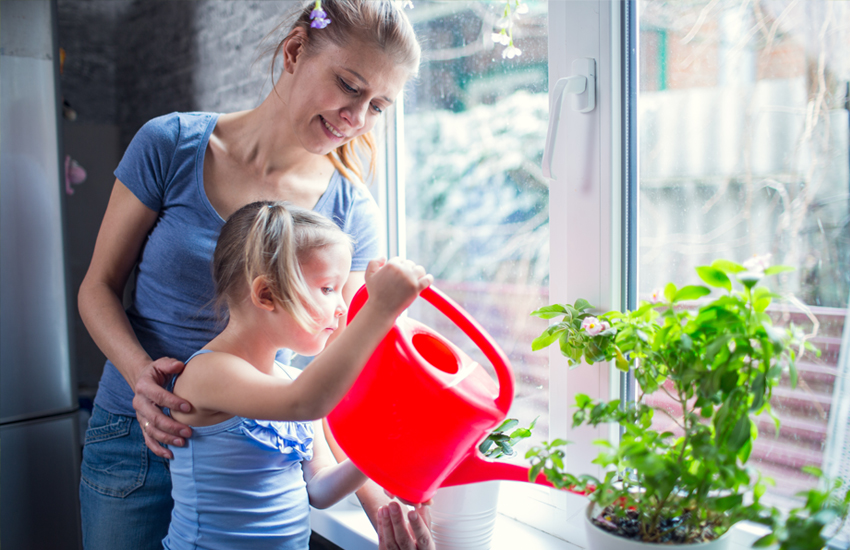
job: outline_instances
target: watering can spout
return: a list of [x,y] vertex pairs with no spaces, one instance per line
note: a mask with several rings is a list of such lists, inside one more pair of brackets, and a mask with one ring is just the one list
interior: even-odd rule
[[[484,460],[478,453],[467,456],[441,483],[442,487],[497,480],[529,482],[529,468],[514,464]],[[541,472],[533,482],[550,487],[555,487]]]

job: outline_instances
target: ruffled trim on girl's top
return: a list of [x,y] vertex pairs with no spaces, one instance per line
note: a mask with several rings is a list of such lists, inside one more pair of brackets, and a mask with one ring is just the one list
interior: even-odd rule
[[277,450],[283,454],[292,455],[299,460],[311,460],[313,455],[313,446],[314,430],[311,422],[280,421],[265,421],[249,419],[244,419],[240,426],[243,433],[267,448]]

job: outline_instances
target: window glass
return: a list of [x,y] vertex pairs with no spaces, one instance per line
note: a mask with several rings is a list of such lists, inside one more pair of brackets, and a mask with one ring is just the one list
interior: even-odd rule
[[[512,58],[503,57],[504,45],[493,42],[492,35],[504,13],[505,3],[476,1],[418,2],[408,12],[423,46],[423,60],[418,80],[404,99],[405,184],[406,254],[433,272],[436,286],[465,308],[499,344],[512,362],[517,383],[514,405],[509,415],[526,425],[539,416],[533,440],[548,437],[548,362],[546,352],[531,353],[531,342],[545,327],[547,322],[529,316],[531,311],[548,303],[549,238],[548,223],[548,183],[539,169],[548,121],[547,10],[546,1],[527,1],[529,10],[514,21],[514,44],[522,53]],[[485,357],[464,334],[434,309],[418,300],[409,315],[436,329],[492,372]]]
[[[769,312],[777,325],[797,324],[812,335],[811,342],[821,350],[820,358],[808,352],[798,362],[800,378],[795,390],[785,378],[770,403],[783,424],[777,437],[772,419],[763,417],[750,462],[776,482],[771,499],[786,506],[797,491],[810,487],[815,479],[799,471],[802,466],[815,465],[835,474],[842,463],[840,441],[847,437],[847,390],[839,382],[849,376],[847,350],[840,350],[850,295],[850,206],[848,199],[848,83],[850,71],[850,3],[815,0],[772,0],[751,2],[740,0],[671,1],[639,0],[639,51],[640,89],[638,102],[639,176],[639,299],[647,300],[653,290],[672,280],[680,285],[700,283],[693,268],[723,257],[740,263],[755,255],[771,254],[771,263],[793,266],[797,270],[768,279],[770,289],[795,296],[800,303],[773,306]],[[656,405],[676,411],[663,392],[653,397]],[[658,414],[655,422],[673,422]]]

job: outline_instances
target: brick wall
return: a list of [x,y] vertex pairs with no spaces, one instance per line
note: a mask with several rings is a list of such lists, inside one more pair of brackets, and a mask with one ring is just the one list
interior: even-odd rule
[[[68,237],[70,283],[74,297],[90,262],[97,233],[115,179],[112,173],[135,132],[150,118],[174,111],[202,110],[229,112],[255,107],[270,90],[267,61],[256,62],[259,42],[299,3],[287,0],[58,0],[59,45],[67,52],[61,82],[62,94],[77,114],[76,121],[64,120],[64,151],[86,168],[89,177],[65,202]],[[93,397],[105,359],[90,337],[78,315],[74,316],[74,362],[81,397]]]
[[77,112],[79,123],[117,124],[120,129],[122,150],[143,123],[153,117],[174,111],[205,110],[229,112],[255,107],[270,90],[267,60],[256,61],[261,40],[301,3],[293,0],[58,0],[59,41],[68,54],[62,80],[63,95]]

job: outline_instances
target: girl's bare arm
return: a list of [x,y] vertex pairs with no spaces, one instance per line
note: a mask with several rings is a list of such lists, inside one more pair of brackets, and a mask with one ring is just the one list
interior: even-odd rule
[[261,372],[242,359],[227,353],[210,353],[193,358],[192,365],[181,377],[180,382],[191,388],[190,398],[197,409],[215,411],[251,418],[299,421],[320,419],[329,414],[351,387],[377,346],[393,325],[396,318],[432,280],[422,267],[405,260],[393,259],[383,265],[374,261],[367,270],[366,277],[370,298],[337,340],[317,357],[301,375],[293,381],[270,376]]
[[321,421],[314,421],[313,459],[303,464],[309,499],[312,506],[321,509],[331,506],[343,498],[359,489],[369,479],[349,460],[337,463],[330,451],[323,434]]

